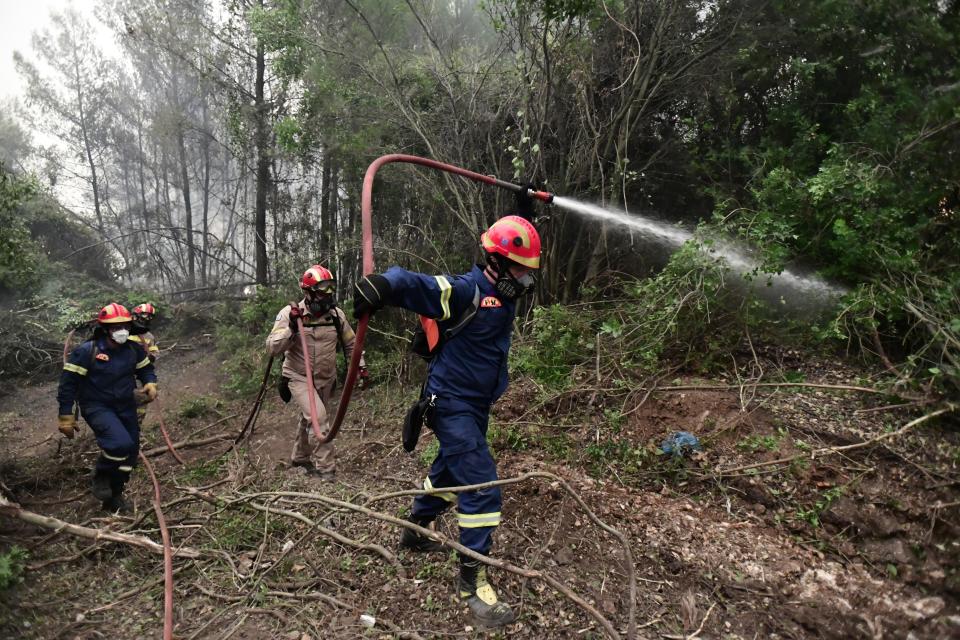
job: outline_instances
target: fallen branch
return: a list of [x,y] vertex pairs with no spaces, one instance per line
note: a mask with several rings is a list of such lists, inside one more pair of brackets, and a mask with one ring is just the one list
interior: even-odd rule
[[[270,506],[246,500],[238,500],[225,506],[229,506],[234,503],[246,505],[260,511],[280,515],[300,521],[320,533],[335,540],[340,543],[353,548],[378,554],[398,570],[399,575],[404,576],[406,571],[395,555],[380,545],[372,543],[362,543],[347,537],[310,519],[302,513]],[[213,494],[206,493],[192,487],[179,487],[186,493],[216,506],[224,507],[223,501]]]
[[[246,501],[260,497],[285,497],[304,498],[324,503],[339,508],[361,513],[372,518],[410,529],[419,534],[433,539],[463,555],[522,577],[542,580],[582,609],[599,624],[610,638],[619,639],[620,635],[609,620],[593,606],[566,585],[550,575],[537,570],[520,567],[504,561],[480,554],[450,539],[438,532],[399,518],[358,505],[320,494],[286,491],[277,491],[252,494],[237,494],[240,501]],[[533,477],[545,477],[553,479],[564,485],[567,490],[572,491],[563,480],[552,474],[541,472],[533,472],[517,478],[460,487],[444,487],[429,491],[414,491],[413,494],[447,492],[470,491],[501,484],[511,484]],[[631,618],[633,615],[635,596],[635,584],[633,577],[632,556],[629,551],[629,546],[625,544],[625,554],[629,560],[629,565],[626,569],[633,587],[631,591]],[[615,532],[622,541],[626,543],[626,537],[601,522],[602,528]],[[585,506],[579,496],[572,493],[579,504]],[[628,627],[628,634],[633,634],[634,629]],[[596,523],[600,522],[594,515],[591,519]],[[400,495],[405,495],[409,492],[394,492]]]
[[820,448],[807,453],[803,453],[774,460],[715,471],[715,475],[725,475],[747,470],[788,463],[804,458],[814,459],[826,455],[840,453],[863,448],[900,436],[916,426],[933,418],[957,410],[957,405],[949,404],[942,408],[924,415],[909,422],[899,429],[895,431],[883,434],[869,440],[848,445]]
[[538,471],[525,473],[516,477],[473,485],[436,488],[430,490],[420,489],[403,490],[371,497],[365,504],[370,504],[394,497],[423,495],[441,493],[457,493],[484,489],[499,486],[519,483],[532,478],[543,478],[559,483],[563,488],[578,504],[593,523],[619,540],[623,549],[624,559],[624,568],[627,574],[629,589],[628,632],[627,637],[631,639],[635,637],[636,629],[635,611],[637,591],[633,557],[629,542],[623,533],[605,523],[596,516],[581,497],[565,480],[554,474],[547,472]]
[[653,391],[719,391],[735,389],[740,389],[744,386],[776,388],[785,387],[794,387],[848,391],[892,396],[915,400],[921,399],[915,396],[893,391],[853,385],[847,385],[820,383],[786,382],[779,383],[769,382],[761,382],[747,385],[682,385],[659,387],[654,388]]
[[[125,534],[112,531],[86,527],[70,523],[48,516],[44,516],[24,509],[19,505],[0,495],[0,514],[60,533],[66,533],[92,540],[122,543],[142,548],[159,555],[164,553],[163,546],[143,536]],[[173,554],[178,557],[194,559],[200,557],[200,552],[190,548],[180,548]]]
[[[202,446],[220,441],[233,439],[234,436],[229,434],[220,434],[215,436],[211,436],[207,438],[195,440],[185,440],[173,444],[174,448],[181,449],[192,448]],[[141,452],[144,456],[153,457],[169,452],[167,446],[159,446]]]

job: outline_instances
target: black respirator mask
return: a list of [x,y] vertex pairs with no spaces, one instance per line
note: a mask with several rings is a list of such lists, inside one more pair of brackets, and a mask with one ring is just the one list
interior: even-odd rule
[[332,284],[326,285],[320,284],[311,289],[305,291],[305,301],[311,315],[318,317],[323,315],[335,307],[335,300],[333,295],[335,288]]
[[515,300],[531,292],[535,285],[535,279],[530,271],[519,278],[514,277],[510,271],[510,261],[497,254],[488,253],[487,257],[490,267],[497,272],[497,277],[494,283],[494,288],[501,297],[511,300]]

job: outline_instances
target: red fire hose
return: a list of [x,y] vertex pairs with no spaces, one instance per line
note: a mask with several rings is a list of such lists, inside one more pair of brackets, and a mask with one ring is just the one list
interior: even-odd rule
[[[412,163],[438,170],[459,175],[478,182],[516,192],[520,192],[527,188],[529,196],[549,204],[553,199],[553,194],[536,190],[464,169],[456,166],[416,156],[400,154],[383,155],[368,166],[363,182],[361,215],[362,227],[362,274],[366,275],[374,272],[372,225],[372,193],[375,174],[383,165],[394,162]],[[326,437],[320,440],[321,444],[332,441],[337,435],[346,413],[359,370],[359,364],[363,349],[363,345],[370,316],[364,316],[358,319],[354,349],[335,418]]]
[[305,366],[305,370],[308,386],[307,394],[309,399],[309,406],[311,422],[311,426],[315,435],[319,442],[326,442],[320,428],[317,415],[316,397],[316,393],[312,369],[312,356],[308,348],[302,318],[298,316],[296,319]]
[[164,568],[164,615],[163,640],[173,640],[173,595],[174,591],[173,574],[172,549],[169,533],[164,515],[161,508],[161,498],[159,484],[153,468],[147,457],[140,451],[140,457],[150,476],[154,489],[154,496],[153,505],[160,529],[163,546]]
[[168,449],[173,456],[181,465],[186,465],[185,461],[174,446],[167,430],[162,415],[162,408],[159,404],[159,397],[156,401],[157,405],[157,412],[160,430]]

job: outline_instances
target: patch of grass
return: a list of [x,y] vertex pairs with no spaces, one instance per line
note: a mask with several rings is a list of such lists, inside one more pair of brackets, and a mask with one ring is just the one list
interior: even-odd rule
[[180,403],[179,412],[179,416],[184,419],[188,419],[206,416],[215,411],[220,406],[220,401],[209,396],[201,395],[188,398]]
[[429,443],[421,452],[418,457],[418,459],[422,466],[429,468],[431,466],[439,451],[439,441],[434,437]]
[[820,526],[820,519],[823,512],[828,509],[831,504],[844,493],[844,487],[834,487],[823,492],[811,507],[805,508],[798,508],[796,515],[796,519],[806,522],[816,529]]
[[7,552],[0,552],[0,590],[6,590],[20,583],[23,579],[23,572],[29,555],[26,550],[14,544]]
[[417,579],[425,580],[435,578],[441,578],[445,577],[447,573],[445,567],[445,563],[437,562],[428,562],[419,569],[416,575]]
[[181,480],[186,483],[197,484],[210,480],[218,476],[224,468],[226,461],[225,457],[220,457],[200,462],[191,465],[180,474]]
[[[222,548],[234,551],[246,550],[257,547],[263,538],[265,528],[262,513],[238,513],[227,513],[223,519],[217,520],[211,528],[215,538]],[[282,534],[286,529],[287,523],[276,516],[271,516],[266,527],[266,535]]]
[[774,435],[751,435],[743,439],[736,445],[739,450],[751,453],[756,453],[762,450],[769,451],[775,451],[780,447],[781,437]]

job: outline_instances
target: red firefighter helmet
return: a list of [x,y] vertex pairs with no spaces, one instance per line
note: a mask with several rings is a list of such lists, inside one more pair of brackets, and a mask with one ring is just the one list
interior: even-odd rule
[[127,323],[132,322],[132,317],[128,310],[123,306],[117,303],[110,303],[101,309],[98,315],[98,323],[102,325],[107,324]]
[[539,268],[540,264],[541,241],[538,233],[533,225],[525,219],[515,215],[510,215],[497,220],[481,237],[481,242],[485,251],[501,255],[523,266],[533,269]]
[[317,263],[305,271],[300,281],[300,288],[306,290],[315,290],[324,293],[332,293],[335,289],[334,277],[331,271]]
[[154,306],[150,303],[142,303],[133,308],[131,312],[133,316],[147,316],[151,317],[156,314],[156,310]]

